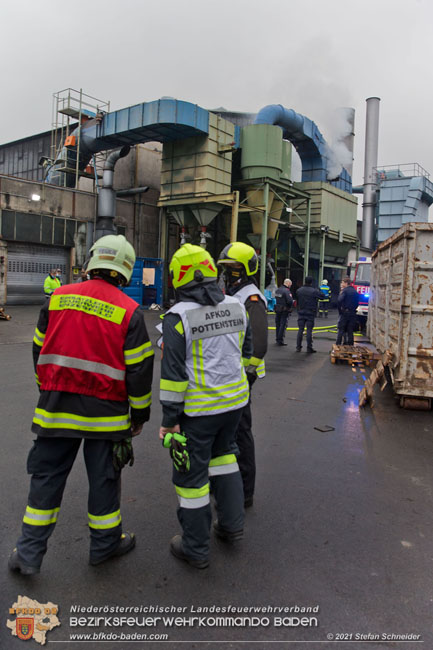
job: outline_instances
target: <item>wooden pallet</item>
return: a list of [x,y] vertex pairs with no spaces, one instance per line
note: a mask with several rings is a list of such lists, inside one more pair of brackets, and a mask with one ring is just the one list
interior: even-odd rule
[[379,353],[364,346],[356,344],[352,346],[350,345],[339,345],[333,344],[333,346],[330,354],[331,358],[331,363],[344,363],[352,365],[355,364],[362,364],[368,366],[375,365],[376,363],[381,357]]
[[12,317],[4,312],[4,308],[2,307],[0,307],[0,319],[7,320],[11,320]]

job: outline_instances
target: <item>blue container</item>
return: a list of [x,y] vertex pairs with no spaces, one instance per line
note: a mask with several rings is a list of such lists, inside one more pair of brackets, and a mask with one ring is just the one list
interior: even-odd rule
[[[162,306],[162,294],[163,272],[163,260],[159,258],[146,258],[138,257],[136,261],[129,286],[124,288],[124,292],[139,304],[145,308],[149,308],[151,304],[155,303]],[[154,283],[150,285],[143,284],[143,268],[153,268],[155,271]]]

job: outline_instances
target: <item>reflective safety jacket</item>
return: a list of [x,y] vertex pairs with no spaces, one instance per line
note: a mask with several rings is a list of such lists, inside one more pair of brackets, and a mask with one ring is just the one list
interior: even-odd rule
[[148,419],[151,400],[151,385],[154,354],[138,304],[114,286],[100,278],[83,283],[60,286],[42,309],[33,341],[33,350],[37,380],[41,393],[31,429],[39,435],[62,435],[76,437],[105,437],[109,439],[118,439],[129,436],[131,420],[140,424]]
[[[160,398],[163,405],[175,405],[179,408],[173,410],[172,422],[169,418],[163,419],[163,426],[171,426],[178,422],[178,416],[181,411],[190,416],[212,415],[241,408],[249,401],[249,387],[242,359],[242,354],[248,326],[245,308],[234,298],[227,296],[215,306],[182,301],[178,303],[166,313],[163,323],[164,351],[162,362],[160,390]],[[170,339],[170,345],[166,336],[168,325],[177,314],[180,318],[174,328],[178,334],[176,339]],[[247,344],[251,352],[250,339]]]
[[263,378],[265,375],[265,363],[264,359],[267,349],[268,326],[267,321],[267,301],[265,297],[254,283],[250,283],[243,286],[232,295],[244,305],[248,313],[252,332],[253,342],[253,354],[250,360],[250,365],[255,366],[258,378]]
[[322,284],[320,287],[320,291],[324,294],[325,297],[321,299],[321,302],[329,302],[330,300],[331,291],[330,287],[326,284]]
[[51,296],[54,291],[61,286],[61,282],[58,277],[54,277],[54,278],[49,274],[45,280],[44,283],[44,292],[46,296]]

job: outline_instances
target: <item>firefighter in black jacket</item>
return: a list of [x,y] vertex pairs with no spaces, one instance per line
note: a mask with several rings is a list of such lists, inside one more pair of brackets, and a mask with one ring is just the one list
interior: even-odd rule
[[[258,258],[253,247],[241,242],[232,242],[225,247],[219,257],[218,263],[223,265],[225,286],[227,294],[236,298],[245,306],[249,317],[253,341],[253,355],[250,360],[247,374],[249,382],[251,388],[257,378],[263,378],[265,374],[265,366],[264,359],[267,349],[268,326],[267,321],[267,301],[256,285],[254,277],[258,269]],[[251,507],[253,503],[256,470],[254,441],[252,429],[251,398],[243,409],[242,415],[238,428],[236,437],[240,452],[238,460],[244,487],[245,507]]]
[[293,298],[290,289],[293,282],[288,278],[284,280],[283,284],[275,293],[276,302],[275,307],[276,340],[277,345],[288,345],[284,342],[287,320],[290,314],[293,303]]
[[89,483],[88,518],[90,537],[90,565],[97,565],[113,557],[125,554],[135,546],[135,534],[122,531],[120,508],[120,469],[128,460],[132,463],[131,435],[138,435],[150,414],[153,353],[139,305],[120,290],[130,279],[135,261],[134,249],[123,236],[108,235],[98,240],[91,249],[92,256],[87,269],[91,277],[88,282],[59,287],[41,310],[33,341],[33,357],[40,394],[31,429],[37,436],[27,461],[28,472],[32,475],[27,507],[24,515],[21,535],[9,560],[9,569],[27,575],[38,573],[59,513],[64,489],[82,440],[84,456]]
[[344,277],[342,281],[342,290],[338,297],[337,307],[339,312],[338,331],[336,343],[338,345],[342,344],[343,336],[347,345],[354,345],[354,338],[353,333],[357,319],[356,314],[359,303],[359,295],[356,290],[352,285],[349,277]]

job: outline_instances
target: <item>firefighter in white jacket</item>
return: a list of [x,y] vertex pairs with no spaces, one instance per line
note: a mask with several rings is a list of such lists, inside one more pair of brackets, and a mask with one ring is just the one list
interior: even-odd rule
[[214,261],[208,252],[200,247],[185,243],[174,255],[169,266],[177,301],[163,319],[163,355],[161,367],[160,396],[163,412],[160,438],[164,439],[169,434],[179,433],[186,438],[185,447],[189,459],[187,471],[179,471],[175,462],[173,469],[173,481],[179,502],[178,517],[183,533],[171,539],[170,549],[175,556],[198,568],[206,568],[209,563],[209,550],[211,519],[210,485],[216,501],[217,520],[214,524],[214,533],[227,542],[232,543],[242,538],[244,517],[242,481],[236,457],[238,452],[235,436],[243,408],[249,399],[249,388],[245,368],[252,354],[251,336],[245,309],[235,298],[224,295],[217,285],[217,269]]

